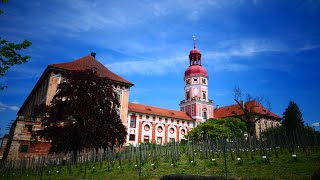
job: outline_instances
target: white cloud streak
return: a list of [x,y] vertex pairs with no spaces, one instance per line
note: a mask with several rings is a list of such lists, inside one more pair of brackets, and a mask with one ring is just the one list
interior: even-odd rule
[[320,122],[314,122],[316,123],[312,123],[311,126],[320,127]]
[[109,68],[113,71],[120,74],[129,74],[150,75],[161,75],[174,72],[178,72],[184,69],[185,68],[184,64],[188,64],[188,57],[186,56],[178,56],[176,57],[161,59],[137,60],[135,61],[121,61],[108,64],[104,65]]
[[10,110],[14,111],[18,111],[19,109],[19,107],[17,106],[12,106],[5,104],[1,102],[0,103],[0,111]]
[[[258,69],[266,69],[282,71],[289,73],[293,70],[294,66],[286,61],[278,62],[274,62],[272,63],[263,61],[258,58],[250,58],[264,53],[268,54],[279,53],[291,53],[317,49],[320,47],[320,45],[310,44],[300,46],[293,47],[282,42],[275,41],[262,39],[241,39],[237,40],[227,41],[219,44],[217,50],[212,50],[205,54],[205,59],[206,57],[209,66],[213,66],[215,71],[230,71],[234,72],[239,71],[245,71],[249,70],[253,68]],[[239,56],[241,58],[241,62],[237,60]]]
[[[272,63],[263,61],[258,58],[251,58],[264,53],[272,54],[273,53],[281,53],[296,52],[318,48],[318,45],[311,45],[299,47],[290,47],[283,43],[269,40],[257,39],[242,39],[238,40],[226,41],[219,44],[212,49],[207,50],[207,52],[202,51],[203,62],[205,67],[216,72],[226,71],[231,72],[241,72],[253,69],[262,69],[282,71],[287,73],[291,73],[295,67],[291,64],[288,64],[287,61],[277,62]],[[106,66],[117,73],[122,74],[156,75],[166,75],[167,73],[180,72],[184,71],[188,65],[189,59],[188,61],[187,51],[178,56],[172,56],[168,58],[165,58],[163,53],[157,56],[161,58],[134,60],[119,60],[113,63],[107,63]],[[166,56],[175,53],[171,49],[175,49],[171,46],[167,47],[150,47],[146,45],[142,46],[138,44],[138,46],[135,45],[131,46],[132,50],[128,47],[125,53],[132,52],[144,53],[142,52],[167,52]],[[238,61],[240,57],[242,61]]]
[[[43,19],[45,24],[48,24],[54,27],[58,27],[74,32],[78,32],[103,29],[126,28],[153,20],[165,16],[178,14],[192,21],[198,20],[201,16],[205,15],[209,9],[212,14],[212,10],[230,6],[236,3],[241,3],[241,0],[226,1],[220,0],[205,0],[201,1],[193,0],[179,0],[173,1],[169,0],[159,1],[102,1],[74,0],[67,1],[59,1],[54,5],[64,7],[63,9],[50,9],[51,15],[45,19]],[[45,26],[41,26],[48,31],[52,29]]]

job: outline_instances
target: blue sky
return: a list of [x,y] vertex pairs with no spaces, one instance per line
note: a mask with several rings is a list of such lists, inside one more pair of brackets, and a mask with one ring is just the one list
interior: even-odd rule
[[320,122],[319,106],[320,108],[320,50],[320,0],[292,0],[288,1],[268,0],[204,0],[200,1],[184,0],[138,1],[72,0],[38,1],[32,0],[24,1],[12,0],[8,3],[1,3],[0,7],[5,13],[0,16],[0,37],[13,42],[19,42],[26,39],[32,42],[32,46],[21,53],[32,56],[27,63],[12,67],[0,80],[0,84],[10,86],[5,90],[0,92],[0,134],[6,133],[5,128],[10,121],[15,119],[17,111],[28,95],[48,64],[66,62],[85,56],[92,52],[96,52],[98,60],[111,70],[135,84],[130,90],[130,101],[173,109],[179,109],[178,103],[183,99],[183,73],[188,66],[188,53],[193,47],[193,35],[197,36],[197,46],[202,52],[202,61],[209,74],[209,97],[217,104],[221,106],[233,104],[233,86],[239,86],[242,90],[255,96],[264,95],[271,103],[271,110],[281,116],[291,99],[299,105],[303,115],[304,121],[309,124]]

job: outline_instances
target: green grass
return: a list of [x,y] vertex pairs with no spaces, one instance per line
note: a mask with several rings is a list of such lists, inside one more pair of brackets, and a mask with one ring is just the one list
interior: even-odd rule
[[[312,174],[320,167],[320,152],[312,152],[310,156],[306,156],[303,152],[298,151],[296,160],[293,159],[288,151],[282,149],[282,151],[277,158],[272,151],[268,153],[268,161],[265,161],[260,154],[256,153],[252,161],[250,154],[246,157],[243,153],[241,158],[243,161],[232,160],[229,153],[228,154],[227,162],[228,176],[231,177],[237,177],[279,179],[311,179]],[[195,158],[195,163],[189,162],[189,158],[184,154],[182,154],[177,162],[175,167],[171,167],[171,159],[169,158],[167,162],[162,158],[153,167],[150,160],[144,164],[141,170],[141,176],[145,179],[157,179],[163,175],[172,174],[186,174],[212,176],[225,176],[224,160],[221,153],[219,158],[215,157],[216,161],[212,161],[211,159],[202,159],[198,154]],[[119,180],[126,179],[139,179],[139,168],[135,167],[135,163],[131,163],[126,162],[121,168],[116,162],[112,168],[111,164],[109,171],[107,162],[103,162],[101,167],[99,163],[93,164],[88,164],[86,168],[86,174],[84,177],[85,171],[85,165],[82,165],[82,171],[80,171],[80,165],[75,165],[71,166],[71,172],[69,172],[67,166],[58,166],[50,168],[44,168],[42,176],[42,179],[115,179]],[[0,179],[40,179],[40,170],[28,171],[10,171],[10,173],[4,172],[0,175]],[[58,169],[60,173],[56,173]]]

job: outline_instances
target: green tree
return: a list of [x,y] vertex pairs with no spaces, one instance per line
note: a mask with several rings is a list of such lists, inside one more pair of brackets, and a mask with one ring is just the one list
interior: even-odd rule
[[83,149],[112,147],[116,145],[121,145],[125,142],[126,132],[125,126],[123,125],[119,116],[118,107],[120,106],[117,94],[112,87],[112,83],[109,79],[98,77],[95,72],[89,70],[84,71],[69,71],[63,74],[65,80],[60,84],[59,84],[57,92],[52,101],[50,106],[43,105],[39,107],[37,113],[36,111],[34,116],[41,119],[43,129],[35,132],[32,137],[40,137],[51,141],[51,145],[50,152],[61,152],[78,151]]
[[288,107],[286,108],[284,114],[283,112],[283,117],[281,123],[286,129],[286,130],[290,132],[294,132],[298,129],[300,129],[304,127],[304,122],[302,116],[302,114],[299,107],[298,106],[294,101],[290,101]]
[[[0,76],[4,76],[4,75],[8,70],[11,67],[16,64],[21,64],[28,61],[27,60],[31,57],[27,56],[21,56],[18,52],[19,50],[28,48],[31,44],[31,42],[24,40],[22,43],[18,44],[13,43],[6,40],[0,37],[0,63],[1,61],[0,68]],[[2,90],[8,86],[0,86],[0,90]],[[8,2],[8,0],[1,0],[0,2],[2,3],[4,2]],[[0,10],[0,14],[4,13],[2,12],[4,11]]]
[[188,134],[189,137],[193,137],[199,139],[208,137],[209,138],[226,138],[235,136],[237,137],[241,137],[246,130],[246,124],[239,119],[237,118],[232,117],[228,118],[218,119],[211,118],[202,123],[195,128],[191,130]]

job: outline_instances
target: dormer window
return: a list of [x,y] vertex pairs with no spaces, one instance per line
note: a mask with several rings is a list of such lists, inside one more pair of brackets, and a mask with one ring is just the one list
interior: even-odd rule
[[194,82],[198,82],[196,81],[199,79],[195,78],[193,80]]
[[97,68],[96,67],[92,67],[91,70],[94,74],[97,70]]

